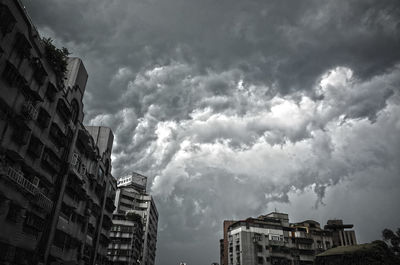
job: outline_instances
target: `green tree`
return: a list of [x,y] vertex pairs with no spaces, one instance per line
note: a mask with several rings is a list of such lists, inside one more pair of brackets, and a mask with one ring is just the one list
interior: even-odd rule
[[53,43],[53,40],[50,38],[43,38],[42,41],[44,45],[45,49],[46,58],[48,62],[53,69],[57,77],[57,81],[59,86],[63,86],[63,84],[67,70],[67,63],[68,55],[70,55],[70,53],[67,48],[63,47],[60,49],[56,47]]
[[382,232],[382,236],[384,240],[389,246],[392,251],[396,256],[400,256],[400,228],[398,228],[396,232],[391,231],[393,230],[388,229],[384,229]]

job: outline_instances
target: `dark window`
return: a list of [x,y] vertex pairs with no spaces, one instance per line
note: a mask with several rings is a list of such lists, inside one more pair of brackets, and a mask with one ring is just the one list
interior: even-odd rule
[[19,120],[14,128],[13,135],[12,137],[14,141],[21,145],[24,145],[28,143],[31,133],[31,131],[29,127],[28,127],[20,121]]
[[12,86],[21,87],[26,84],[26,80],[21,76],[19,72],[15,67],[15,66],[8,61],[7,61],[4,69],[2,75],[7,83]]
[[74,99],[71,104],[71,118],[73,123],[75,124],[77,121],[79,114],[79,106],[78,102]]
[[46,93],[46,97],[51,101],[54,101],[56,97],[57,92],[57,88],[51,83],[48,83],[47,89],[45,95]]
[[28,149],[29,154],[35,157],[40,157],[43,149],[43,144],[37,137],[33,136],[32,136],[30,140],[29,146]]
[[259,252],[263,252],[263,247],[261,245],[257,245],[257,251]]
[[10,203],[8,213],[6,218],[10,221],[17,222],[20,215],[21,209],[22,208],[18,205],[14,203]]
[[25,35],[19,32],[16,34],[15,45],[15,49],[19,56],[23,58],[29,58],[30,56],[30,50],[32,47],[31,45],[25,36]]
[[38,234],[38,232],[42,231],[45,224],[45,223],[44,219],[43,219],[31,212],[27,212],[26,215],[23,230],[24,228],[24,232],[25,232],[36,235]]
[[33,76],[35,80],[39,85],[43,85],[46,77],[47,75],[47,73],[44,68],[39,58],[35,58],[31,60],[32,67],[34,68],[34,74]]
[[68,121],[71,117],[71,111],[63,99],[59,99],[57,106],[57,110],[61,117],[65,122],[69,122]]
[[41,128],[45,129],[49,126],[50,122],[50,115],[44,108],[40,108],[39,111],[37,119],[37,122]]
[[258,260],[258,264],[263,264],[264,258],[262,257],[258,257],[257,260]]
[[71,244],[71,240],[70,236],[63,232],[59,230],[57,230],[54,237],[53,244],[55,246],[61,249],[61,250],[68,249],[69,249]]
[[326,241],[325,244],[327,249],[329,249],[331,246],[329,241]]
[[64,147],[66,144],[66,137],[62,131],[56,123],[52,123],[49,134],[50,139],[52,140],[55,145],[59,148]]
[[61,161],[57,156],[51,149],[45,148],[42,158],[42,164],[46,167],[44,168],[50,169],[53,173],[55,172],[59,172],[61,169],[62,162]]
[[16,23],[16,20],[7,6],[3,4],[0,4],[0,29],[3,35],[7,35],[6,34],[11,32],[13,29]]

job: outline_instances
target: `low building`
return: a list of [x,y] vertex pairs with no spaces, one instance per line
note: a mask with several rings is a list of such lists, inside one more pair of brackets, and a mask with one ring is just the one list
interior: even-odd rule
[[357,245],[356,237],[355,235],[355,231],[353,230],[344,230],[347,229],[353,228],[353,224],[343,224],[343,221],[339,219],[335,220],[328,220],[327,224],[324,227],[324,229],[332,232],[333,238],[333,245],[334,247],[339,246],[344,246]]
[[[333,247],[333,236],[332,231],[323,229],[318,222],[312,220],[296,223],[289,223],[289,219],[287,214],[274,212],[257,218],[250,218],[230,224],[227,230],[228,242],[227,251],[228,265],[247,265],[268,264],[272,265],[277,264],[291,265],[310,264],[314,263],[315,256]],[[220,241],[221,251],[222,256],[224,247],[223,240]],[[224,258],[221,258],[222,263]]]

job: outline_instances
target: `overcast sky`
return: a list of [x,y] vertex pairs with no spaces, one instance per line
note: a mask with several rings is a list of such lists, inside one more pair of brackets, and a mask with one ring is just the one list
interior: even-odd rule
[[382,228],[399,228],[400,167],[400,2],[396,0],[299,1],[265,0],[75,0],[24,0],[27,9],[42,35],[53,38],[58,46],[68,48],[73,55],[81,57],[90,75],[84,99],[86,124],[110,126],[115,134],[113,153],[113,175],[117,178],[133,171],[149,176],[149,189],[155,198],[160,215],[156,265],[177,265],[181,260],[191,265],[219,263],[219,239],[222,235],[223,219],[241,219],[277,210],[288,213],[292,222],[314,219],[324,224],[329,218],[343,218],[345,223],[354,223],[358,242],[367,242],[379,238]]

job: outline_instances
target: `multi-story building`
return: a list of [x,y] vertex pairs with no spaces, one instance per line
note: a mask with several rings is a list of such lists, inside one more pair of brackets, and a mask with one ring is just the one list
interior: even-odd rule
[[108,257],[111,262],[115,265],[139,265],[141,261],[142,257],[143,241],[143,230],[142,217],[139,215],[131,211],[128,211],[124,214],[114,214],[113,219],[113,225],[110,234],[111,243],[110,243],[108,251]]
[[109,128],[101,127],[87,127],[83,125],[83,106],[82,101],[88,76],[82,61],[77,58],[68,58],[66,72],[59,73],[62,68],[54,64],[54,57],[49,56],[49,43],[43,42],[19,0],[0,0],[0,264],[29,264],[67,262],[71,264],[106,264],[106,251],[108,244],[108,234],[112,224],[112,216],[116,186],[116,182],[111,175],[111,153],[113,134]]
[[[228,241],[227,256],[229,265],[234,265],[279,264],[290,265],[313,264],[316,255],[334,246],[332,231],[321,229],[320,225],[317,221],[309,220],[298,223],[289,223],[289,219],[287,214],[274,212],[269,214],[255,218],[250,218],[230,224],[227,230]],[[223,241],[219,244],[223,245]]]
[[[140,264],[143,265],[153,265],[155,262],[157,236],[158,214],[156,206],[152,196],[146,192],[147,181],[147,177],[141,175],[134,172],[132,175],[118,179],[116,196],[115,199],[115,204],[116,208],[114,217],[118,217],[120,214],[131,213],[135,213],[141,217],[143,226],[142,249]],[[109,254],[116,248],[114,243],[120,240],[117,236],[113,238],[111,238],[112,242],[109,247]],[[119,226],[119,220],[114,218],[113,222],[115,226]]]
[[343,221],[339,219],[340,220],[328,220],[327,225],[324,226],[324,229],[332,232],[333,238],[333,243],[334,247],[338,246],[342,246],[357,245],[356,237],[355,235],[355,231],[353,230],[344,230],[347,229],[353,228],[353,224],[343,224]]
[[228,238],[228,227],[237,221],[229,220],[224,220],[223,225],[223,237],[220,241],[220,264],[223,265],[228,265],[228,243],[229,245]]

